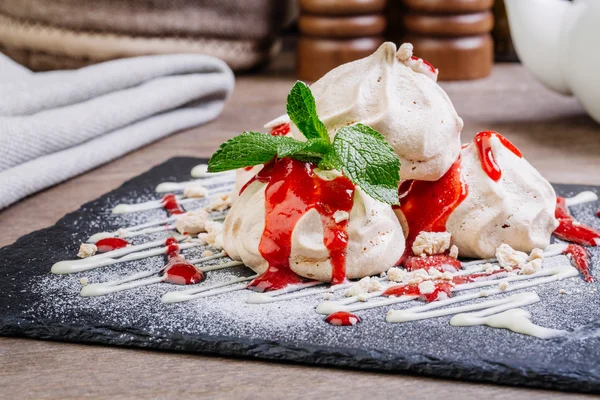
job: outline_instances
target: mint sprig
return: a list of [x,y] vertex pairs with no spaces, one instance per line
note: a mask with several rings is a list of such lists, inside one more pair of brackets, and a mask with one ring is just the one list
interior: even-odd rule
[[360,123],[344,127],[338,130],[332,143],[322,121],[317,117],[315,100],[308,86],[301,82],[296,82],[288,97],[287,110],[290,119],[305,137],[307,141],[301,141],[288,137],[267,135],[255,132],[246,132],[223,143],[211,158],[208,164],[208,172],[218,172],[267,163],[276,157],[281,158],[288,157],[317,164],[322,169],[339,169],[349,179],[366,193],[375,199],[388,204],[398,204],[397,190],[400,178],[399,174],[400,162],[393,149],[379,132]]

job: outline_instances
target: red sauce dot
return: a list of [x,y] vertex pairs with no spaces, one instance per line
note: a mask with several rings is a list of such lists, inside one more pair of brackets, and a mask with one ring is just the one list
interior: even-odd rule
[[194,284],[200,282],[204,279],[204,273],[195,266],[189,263],[181,256],[174,256],[169,262],[164,269],[165,281],[166,282],[174,284],[183,285]]
[[107,238],[99,240],[96,244],[98,253],[103,253],[126,247],[130,243],[126,240],[121,238]]
[[349,312],[343,311],[339,311],[328,315],[324,320],[334,326],[351,326],[361,322],[359,317]]
[[163,208],[167,211],[169,215],[181,214],[185,212],[184,211],[178,203],[176,198],[174,194],[167,194],[162,198],[161,203]]

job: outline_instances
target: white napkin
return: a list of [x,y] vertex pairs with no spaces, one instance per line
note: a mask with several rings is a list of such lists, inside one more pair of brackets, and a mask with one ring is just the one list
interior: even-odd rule
[[26,196],[70,178],[174,132],[207,122],[218,116],[234,86],[234,75],[223,61],[209,56],[197,55],[164,55],[115,60],[76,70],[34,73],[0,54],[0,210]]

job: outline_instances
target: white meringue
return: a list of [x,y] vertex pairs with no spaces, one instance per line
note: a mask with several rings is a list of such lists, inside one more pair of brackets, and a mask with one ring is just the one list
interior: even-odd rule
[[[341,127],[360,122],[380,132],[394,149],[402,162],[401,179],[437,180],[447,171],[459,155],[461,147],[459,137],[463,124],[446,93],[422,67],[422,63],[410,58],[409,44],[402,45],[397,55],[395,43],[386,42],[371,56],[339,66],[328,73],[310,87],[315,98],[318,114],[332,138]],[[291,135],[300,140],[305,140],[296,127],[291,123]],[[290,120],[283,116],[276,119],[277,123]]]
[[502,173],[498,182],[491,179],[482,168],[476,145],[472,143],[462,150],[462,176],[468,187],[468,196],[450,215],[446,224],[447,231],[452,234],[452,243],[460,248],[461,256],[479,258],[493,258],[497,248],[504,243],[517,250],[529,253],[535,248],[546,248],[549,244],[551,235],[558,225],[554,215],[556,204],[556,195],[550,183],[528,162],[505,147],[495,135],[490,138],[493,156]]
[[[378,274],[387,270],[396,264],[404,252],[404,238],[402,229],[390,206],[375,200],[356,187],[353,207],[350,213],[347,229],[348,243],[346,254],[346,278],[353,279]],[[241,261],[258,273],[264,273],[269,265],[259,252],[259,245],[265,225],[265,183],[255,181],[245,189],[234,204],[225,220],[223,236],[225,250],[231,258]],[[311,209],[298,221],[292,233],[292,244],[290,258],[290,268],[300,276],[321,281],[331,281],[332,271],[328,250],[324,244],[322,220],[316,209]]]

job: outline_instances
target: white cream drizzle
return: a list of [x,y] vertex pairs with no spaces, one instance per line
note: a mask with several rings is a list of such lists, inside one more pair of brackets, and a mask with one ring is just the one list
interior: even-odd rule
[[[123,214],[144,211],[161,208],[163,207],[162,198],[150,201],[132,204],[125,204],[125,203],[116,205],[112,210],[112,214]],[[219,187],[219,189],[212,191],[210,191],[208,196],[203,198],[191,197],[193,198],[185,198],[179,194],[174,197],[179,205],[184,205],[196,202],[206,202],[212,196],[223,193],[228,193],[231,191],[231,187]]]
[[[253,275],[251,276],[232,279],[232,280],[216,284],[199,288],[194,288],[186,290],[167,292],[161,298],[162,303],[171,303],[187,301],[191,300],[220,294],[245,289],[246,285],[243,285],[231,287],[226,287],[228,286],[243,282],[249,281],[255,279],[259,275]],[[224,289],[217,290],[222,287]]]
[[[168,246],[164,246],[165,239],[158,240],[119,249],[95,255],[84,259],[60,261],[54,264],[50,271],[55,274],[67,274],[89,270],[104,266],[111,265],[122,262],[142,259],[148,257],[167,253]],[[179,246],[180,250],[196,247],[202,244],[197,241],[191,241],[186,243],[180,243]],[[178,242],[180,242],[189,236],[174,236]]]
[[593,202],[598,200],[598,195],[595,193],[591,191],[584,191],[579,193],[575,196],[569,198],[565,198],[565,202],[566,206],[573,206],[590,202]]
[[229,183],[233,185],[235,177],[235,173],[231,172],[224,172],[226,173],[221,173],[205,178],[179,182],[163,182],[156,186],[155,191],[158,193],[179,192],[184,190],[186,187],[198,185],[206,186],[210,186],[218,184],[225,184]]
[[233,175],[236,174],[232,171],[227,171],[214,173],[210,173],[206,170],[208,170],[208,165],[206,164],[200,164],[193,167],[190,173],[192,177],[197,178],[206,178],[218,176],[228,175]]

